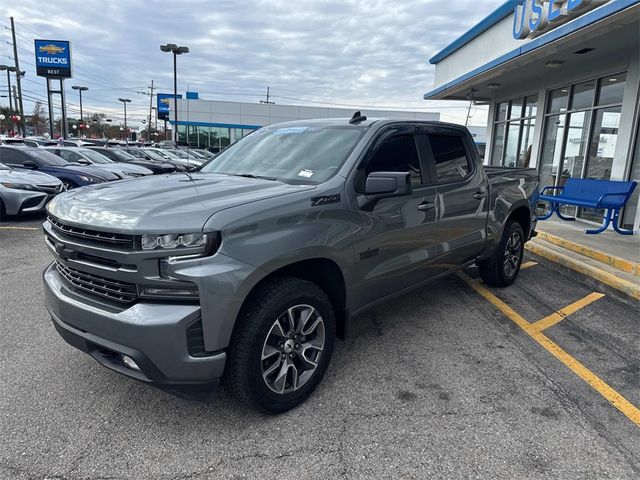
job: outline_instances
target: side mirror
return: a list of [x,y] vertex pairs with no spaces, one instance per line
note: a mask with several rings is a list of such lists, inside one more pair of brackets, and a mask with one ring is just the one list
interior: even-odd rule
[[372,172],[367,176],[365,190],[365,194],[369,196],[399,196],[411,194],[412,189],[409,172]]
[[24,167],[30,169],[37,169],[38,166],[37,165],[34,161],[30,160],[26,160],[22,165]]
[[79,158],[77,161],[78,164],[85,165],[89,165],[91,164],[87,159],[83,158]]

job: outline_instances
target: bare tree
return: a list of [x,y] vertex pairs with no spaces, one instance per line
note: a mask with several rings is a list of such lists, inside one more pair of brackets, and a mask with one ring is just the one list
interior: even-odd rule
[[43,135],[47,128],[47,115],[46,110],[42,102],[37,101],[34,106],[33,112],[30,121],[30,125],[34,128],[36,136]]

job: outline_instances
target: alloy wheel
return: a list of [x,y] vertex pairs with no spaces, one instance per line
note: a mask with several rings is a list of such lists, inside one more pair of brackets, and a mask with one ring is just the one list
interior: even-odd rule
[[517,270],[522,256],[522,251],[523,245],[521,236],[519,232],[516,231],[511,233],[505,248],[504,259],[503,265],[504,273],[507,277],[512,277]]
[[268,333],[263,346],[261,360],[263,380],[270,390],[278,394],[286,394],[297,390],[304,386],[313,375],[316,370],[325,345],[325,326],[324,321],[317,309],[309,305],[297,305],[289,308],[275,320]]

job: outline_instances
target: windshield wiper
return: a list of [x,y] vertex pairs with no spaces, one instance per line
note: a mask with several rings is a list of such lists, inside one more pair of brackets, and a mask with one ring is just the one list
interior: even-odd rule
[[247,178],[257,179],[261,179],[273,181],[277,181],[277,178],[275,177],[264,176],[251,174],[230,174],[230,173],[226,175],[228,175],[237,176]]

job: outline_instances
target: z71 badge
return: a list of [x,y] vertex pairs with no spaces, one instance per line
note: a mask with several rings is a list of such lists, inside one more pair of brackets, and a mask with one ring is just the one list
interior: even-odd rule
[[340,194],[335,194],[333,195],[322,196],[316,197],[311,197],[311,207],[325,205],[335,203],[340,203]]

